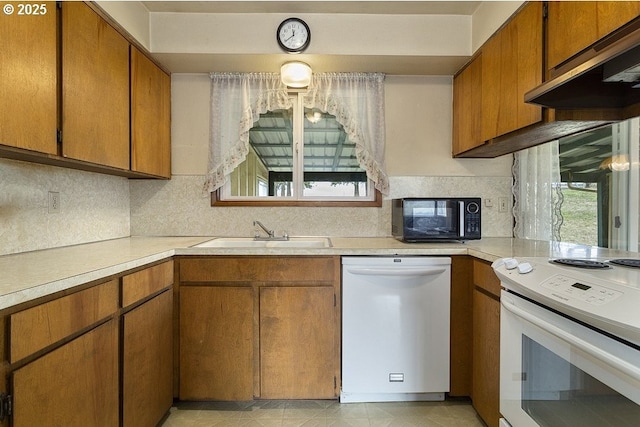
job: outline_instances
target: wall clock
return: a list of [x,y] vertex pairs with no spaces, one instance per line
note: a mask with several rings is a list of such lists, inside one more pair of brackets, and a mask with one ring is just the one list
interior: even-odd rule
[[279,25],[276,34],[277,41],[282,49],[290,53],[298,53],[303,51],[309,46],[311,35],[309,27],[304,21],[298,18],[287,18]]

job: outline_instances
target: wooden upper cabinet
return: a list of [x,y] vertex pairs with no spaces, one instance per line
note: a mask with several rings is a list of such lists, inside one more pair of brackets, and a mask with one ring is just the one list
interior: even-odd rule
[[125,170],[130,169],[129,46],[128,41],[88,6],[81,2],[62,2],[62,156]]
[[43,14],[35,15],[18,15],[18,2],[10,2],[16,9],[16,13],[10,15],[0,12],[0,144],[50,154],[57,154],[56,132],[57,126],[57,105],[56,2],[44,2],[36,5]]
[[163,71],[136,48],[132,46],[131,51],[131,170],[162,177],[170,178],[171,174],[170,120],[171,110],[171,83],[170,76]]
[[524,103],[524,94],[538,85],[542,83],[542,2],[531,2],[522,8],[508,23],[482,46],[482,109],[482,121],[481,140],[486,141],[541,121],[542,117],[542,108]]
[[481,126],[482,78],[482,65],[481,67],[482,56],[480,55],[474,59],[458,74],[454,77],[453,84],[453,154],[456,155],[483,144],[483,142],[480,137]]
[[547,41],[547,65],[549,69],[553,69],[610,33],[636,17],[640,14],[640,2],[632,1],[552,1],[548,3]]

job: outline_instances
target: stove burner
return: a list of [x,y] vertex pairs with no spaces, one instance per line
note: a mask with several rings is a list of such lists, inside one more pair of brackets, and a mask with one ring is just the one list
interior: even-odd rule
[[553,259],[551,262],[558,264],[579,268],[590,269],[607,269],[611,268],[609,265],[603,262],[583,259]]
[[640,259],[614,259],[609,261],[610,263],[628,267],[640,268]]

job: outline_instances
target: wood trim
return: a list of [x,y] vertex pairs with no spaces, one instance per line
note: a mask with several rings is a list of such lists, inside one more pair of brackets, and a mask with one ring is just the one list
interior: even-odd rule
[[290,206],[297,207],[382,207],[382,195],[379,190],[375,190],[375,200],[369,201],[315,201],[293,200],[221,200],[219,190],[211,192],[211,206],[214,207],[240,206],[247,207],[251,206],[256,207],[286,207]]

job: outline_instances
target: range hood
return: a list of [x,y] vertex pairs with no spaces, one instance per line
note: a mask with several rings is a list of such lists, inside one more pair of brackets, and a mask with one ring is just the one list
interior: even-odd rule
[[590,48],[552,71],[551,79],[525,94],[525,102],[558,109],[625,109],[640,102],[640,19],[638,19],[595,44]]

